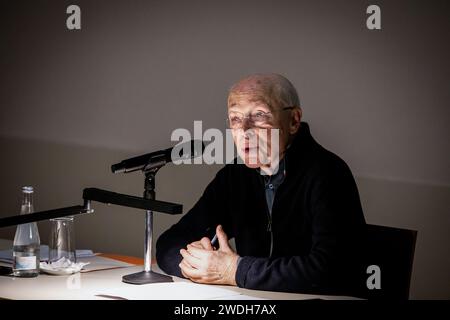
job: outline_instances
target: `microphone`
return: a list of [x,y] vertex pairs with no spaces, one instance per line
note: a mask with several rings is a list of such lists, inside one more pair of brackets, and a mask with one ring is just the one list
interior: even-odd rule
[[145,171],[159,168],[170,162],[178,162],[195,158],[202,155],[205,148],[202,140],[191,140],[187,142],[180,143],[173,147],[149,153],[124,160],[119,163],[111,165],[111,169],[113,173],[128,173],[140,170]]

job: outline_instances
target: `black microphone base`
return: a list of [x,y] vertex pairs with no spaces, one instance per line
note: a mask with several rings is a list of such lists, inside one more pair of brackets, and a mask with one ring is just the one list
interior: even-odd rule
[[169,276],[164,275],[151,271],[143,271],[141,272],[135,273],[123,276],[122,281],[126,283],[139,285],[152,283],[156,283],[173,282],[172,278]]

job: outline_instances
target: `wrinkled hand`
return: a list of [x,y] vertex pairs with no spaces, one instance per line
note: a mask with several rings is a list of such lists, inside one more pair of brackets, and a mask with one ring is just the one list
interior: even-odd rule
[[221,225],[216,228],[216,232],[219,243],[219,249],[214,251],[209,238],[205,237],[198,241],[189,244],[186,249],[181,249],[180,252],[183,258],[179,266],[183,275],[184,276],[195,282],[209,284],[221,284],[236,285],[235,277],[237,268],[237,261],[239,257],[231,248],[228,242],[228,238]]

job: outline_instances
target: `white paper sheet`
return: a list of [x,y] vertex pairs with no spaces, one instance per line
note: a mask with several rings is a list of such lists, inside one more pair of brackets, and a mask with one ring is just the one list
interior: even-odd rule
[[87,272],[110,269],[128,267],[135,266],[132,264],[100,256],[94,256],[92,257],[81,258],[77,259],[77,262],[89,262],[89,264],[83,267],[81,271],[82,273]]
[[170,283],[158,283],[142,285],[129,285],[119,288],[102,290],[95,293],[96,296],[102,295],[103,297],[107,296],[132,300],[195,300],[212,299],[229,298],[240,295],[240,293],[230,290],[225,289],[212,285],[204,285],[185,282],[174,282]]

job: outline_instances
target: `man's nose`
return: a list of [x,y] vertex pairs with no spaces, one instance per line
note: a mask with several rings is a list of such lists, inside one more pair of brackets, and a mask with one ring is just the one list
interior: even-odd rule
[[246,130],[243,129],[243,139],[248,142],[249,140],[253,139],[256,134],[255,130],[253,128],[249,128]]

